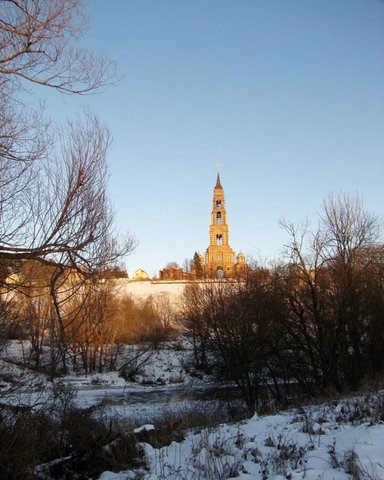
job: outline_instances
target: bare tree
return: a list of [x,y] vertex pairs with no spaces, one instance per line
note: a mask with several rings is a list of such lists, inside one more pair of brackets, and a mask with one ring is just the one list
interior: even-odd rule
[[12,296],[6,295],[0,295],[0,352],[6,344],[11,335],[20,333],[20,319],[19,310],[15,300]]
[[[66,354],[65,322],[66,314],[64,306],[83,284],[92,285],[86,278],[104,270],[134,248],[135,243],[131,236],[119,239],[114,235],[113,212],[107,194],[108,171],[106,157],[111,142],[109,132],[95,116],[88,112],[60,128],[53,127],[44,118],[44,109],[33,110],[26,105],[24,94],[31,87],[45,87],[69,94],[90,94],[110,82],[114,75],[114,64],[108,60],[78,47],[77,41],[84,29],[83,0],[7,0],[0,3],[0,262],[8,273],[28,260],[48,266],[45,290],[49,297],[49,324],[52,364],[56,365],[59,353],[65,366]],[[4,289],[19,288],[17,282],[11,285],[5,281],[6,276],[2,274],[0,280]],[[77,274],[77,281],[69,280]],[[32,279],[32,286],[36,285],[36,279]]]
[[166,269],[171,268],[180,268],[179,264],[177,262],[173,261],[169,262],[168,262],[165,267]]
[[183,271],[189,273],[191,272],[192,262],[192,260],[188,258],[185,258],[182,265]]
[[58,138],[43,119],[43,111],[33,112],[25,106],[19,95],[21,89],[34,84],[54,88],[60,92],[80,94],[90,93],[110,82],[114,72],[114,64],[105,58],[97,58],[91,53],[76,46],[76,42],[83,32],[85,23],[82,0],[10,0],[0,3],[0,142],[0,259],[7,261],[32,258],[49,263],[80,268],[89,272],[107,264],[133,248],[133,240],[127,239],[117,248],[116,240],[111,237],[113,218],[106,191],[107,174],[106,155],[110,142],[109,132],[96,117],[87,112],[83,118],[70,122],[66,131],[61,129]]
[[323,221],[327,238],[326,252],[333,273],[334,293],[332,298],[336,323],[335,328],[338,339],[338,359],[344,382],[350,387],[357,388],[361,380],[366,373],[365,364],[369,355],[367,348],[367,329],[373,320],[367,300],[374,285],[378,280],[382,285],[382,280],[373,273],[372,265],[379,265],[380,259],[378,253],[383,251],[381,234],[382,226],[380,219],[364,210],[362,199],[358,196],[352,197],[341,193],[337,198],[331,197],[324,203],[324,210]]
[[85,22],[82,7],[84,2],[80,0],[7,0],[0,3],[0,185],[2,193],[0,201],[0,214],[9,220],[6,200],[13,200],[20,191],[25,190],[34,179],[33,162],[46,156],[52,142],[47,130],[49,122],[44,121],[43,108],[35,113],[18,94],[34,84],[53,88],[61,92],[81,94],[90,93],[110,82],[114,74],[114,64],[107,59],[96,57],[91,53],[76,46],[76,42],[84,30]]
[[209,363],[208,359],[209,351],[208,344],[209,340],[210,326],[203,313],[208,309],[207,302],[210,296],[211,288],[208,281],[201,285],[197,283],[186,285],[184,292],[182,303],[182,326],[190,337],[192,342],[194,358],[194,364],[197,369],[205,371],[209,371]]
[[176,311],[175,301],[172,300],[170,293],[166,292],[162,292],[153,297],[153,301],[155,310],[159,318],[160,323],[160,327],[166,332],[171,332],[176,327],[177,309]]
[[26,81],[45,86],[51,87],[63,92],[82,94],[91,92],[110,81],[114,74],[114,65],[107,59],[93,54],[77,46],[77,41],[83,32],[86,24],[83,12],[84,0],[8,0],[0,3],[0,74],[3,78],[9,76],[13,85],[18,88]]
[[36,173],[34,184],[26,191],[20,192],[20,200],[25,206],[22,210],[17,202],[6,206],[11,216],[7,219],[1,217],[0,226],[2,233],[0,239],[0,254],[1,258],[24,259],[31,258],[53,264],[69,267],[81,268],[89,272],[98,270],[109,263],[113,263],[121,255],[131,250],[135,244],[130,237],[119,247],[111,234],[113,222],[112,210],[107,195],[107,172],[106,155],[110,140],[109,133],[96,118],[88,113],[83,121],[72,122],[67,133],[61,140],[61,150],[58,155],[41,165],[41,172]]
[[355,259],[355,253],[359,255],[358,263],[361,263],[360,249],[380,244],[382,229],[382,221],[376,216],[371,214],[364,210],[363,200],[359,195],[351,196],[345,193],[341,193],[336,197],[331,195],[323,202],[323,213],[321,217],[327,242],[326,249],[326,254],[328,258],[336,258],[341,259],[344,265],[350,265]]
[[268,363],[273,352],[272,345],[276,336],[274,332],[274,325],[279,323],[279,316],[283,310],[272,286],[271,277],[267,271],[260,270],[242,281],[195,283],[185,290],[185,326],[193,341],[196,366],[200,368],[210,367],[220,381],[233,382],[237,385],[251,413],[260,405],[262,384],[267,384],[265,377],[269,368]]
[[356,388],[367,371],[365,365],[370,359],[368,330],[377,323],[368,299],[375,293],[375,302],[379,302],[382,283],[381,269],[383,248],[380,242],[381,223],[379,219],[365,212],[360,198],[341,194],[337,198],[329,197],[324,203],[320,224],[313,233],[306,224],[303,230],[287,223],[283,224],[291,238],[287,250],[289,265],[280,271],[280,283],[281,293],[288,305],[290,314],[286,319],[283,329],[286,335],[286,356],[280,354],[282,360],[290,369],[290,374],[300,382],[302,386],[320,388],[334,387],[340,390],[346,386]]

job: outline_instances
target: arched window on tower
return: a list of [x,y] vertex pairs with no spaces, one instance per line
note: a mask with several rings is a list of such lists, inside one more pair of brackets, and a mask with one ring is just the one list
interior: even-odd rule
[[218,213],[217,211],[216,218],[216,224],[220,225],[222,222],[222,215],[220,211]]
[[223,238],[221,234],[217,234],[216,237],[216,245],[221,246],[222,244]]
[[221,200],[217,200],[216,203],[216,208],[221,208]]

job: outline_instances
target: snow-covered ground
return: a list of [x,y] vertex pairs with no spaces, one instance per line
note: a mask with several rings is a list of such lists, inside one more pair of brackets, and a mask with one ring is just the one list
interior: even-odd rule
[[[76,403],[81,409],[97,405],[114,405],[116,411],[120,414],[153,410],[157,404],[165,404],[188,397],[188,390],[203,387],[207,382],[190,376],[186,369],[185,364],[190,353],[189,346],[179,340],[177,344],[178,348],[173,344],[167,344],[164,349],[144,351],[143,356],[139,358],[137,362],[145,361],[134,376],[135,381],[126,381],[118,371],[112,371],[85,375],[74,371],[60,379],[60,380],[73,386],[77,392]],[[29,341],[11,341],[5,348],[0,359],[0,369],[1,375],[0,390],[6,391],[14,381],[26,386],[19,389],[14,401],[17,402],[22,390],[25,404],[33,405],[35,396],[39,397],[43,386],[47,381],[45,376],[22,366],[24,354],[28,357],[29,347]],[[119,356],[117,367],[122,365],[131,358],[135,359],[141,350],[134,346],[127,346]],[[43,359],[48,355],[48,351],[45,347],[42,355]],[[14,397],[8,396],[8,401],[12,401]]]
[[256,415],[247,421],[231,425],[222,425],[213,429],[205,429],[198,433],[189,433],[183,442],[179,443],[174,442],[164,448],[156,449],[147,443],[143,443],[149,468],[136,477],[134,471],[117,473],[105,472],[100,476],[100,480],[123,480],[137,478],[145,480],[218,480],[222,479],[263,480],[305,479],[310,480],[375,480],[384,479],[384,394],[353,398],[340,401],[332,405],[323,405],[261,417]]
[[[256,415],[245,421],[187,433],[183,441],[174,443],[162,448],[153,448],[150,444],[150,435],[157,435],[150,423],[145,421],[146,427],[137,431],[138,439],[142,442],[147,462],[147,469],[117,473],[105,472],[100,476],[100,480],[156,480],[220,480],[237,478],[241,480],[290,480],[297,479],[320,480],[384,480],[384,392],[341,400],[336,402],[293,410],[260,417]],[[77,389],[77,404],[83,408],[101,404],[122,416],[140,414],[144,417],[143,410],[137,409],[136,398],[147,413],[160,415],[163,405],[181,404],[185,399],[185,392],[202,384],[188,375],[184,367],[186,351],[169,348],[155,351],[134,382],[128,382],[115,372],[87,376],[71,374],[63,379]],[[21,343],[14,342],[7,347],[0,365],[3,376],[1,388],[5,385],[7,376],[26,381],[28,388],[35,388],[39,395],[44,388],[45,377],[11,363],[19,358],[22,353]],[[25,399],[22,403],[33,404]],[[148,437],[143,436],[143,431],[147,432]]]

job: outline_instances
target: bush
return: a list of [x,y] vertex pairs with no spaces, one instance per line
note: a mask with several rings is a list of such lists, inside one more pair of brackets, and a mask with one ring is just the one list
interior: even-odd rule
[[69,387],[59,382],[53,385],[39,402],[32,407],[10,406],[3,404],[0,413],[0,476],[2,480],[21,479],[25,480],[37,478],[41,480],[69,478],[86,479],[96,476],[106,470],[120,470],[144,465],[143,454],[132,431],[123,429],[116,419],[106,419],[101,416],[97,418],[95,409],[81,410],[75,407],[73,403],[74,391]]

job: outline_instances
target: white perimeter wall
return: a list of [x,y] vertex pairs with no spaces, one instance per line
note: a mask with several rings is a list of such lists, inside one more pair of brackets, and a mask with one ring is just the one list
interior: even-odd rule
[[130,295],[134,299],[142,300],[150,296],[157,297],[163,295],[167,295],[175,306],[178,305],[181,297],[187,284],[186,282],[162,282],[140,281],[130,281],[125,279],[114,280],[116,287],[116,293],[120,296]]

